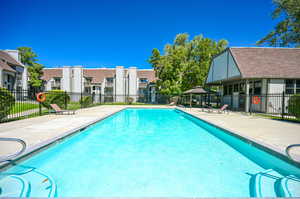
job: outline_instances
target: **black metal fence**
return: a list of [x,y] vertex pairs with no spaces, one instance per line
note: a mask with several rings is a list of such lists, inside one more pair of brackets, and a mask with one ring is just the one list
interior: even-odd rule
[[64,92],[64,91],[56,92],[58,91],[48,91],[43,93],[46,95],[46,101],[41,103],[37,101],[36,96],[38,93],[38,91],[30,90],[16,90],[10,91],[4,90],[0,90],[0,123],[19,119],[31,117],[38,116],[51,113],[53,111],[49,105],[52,104],[56,104],[63,109],[73,110],[90,107],[98,105],[113,104],[136,104],[140,105],[147,104],[166,104],[170,103],[170,97],[165,95],[155,94],[151,93],[147,94],[135,95],[124,95],[85,93]]

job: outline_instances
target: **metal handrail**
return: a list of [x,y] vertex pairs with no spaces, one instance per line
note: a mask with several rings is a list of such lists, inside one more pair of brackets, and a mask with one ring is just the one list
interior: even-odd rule
[[300,147],[300,144],[291,144],[293,145],[289,145],[286,149],[285,151],[287,155],[291,160],[295,161],[291,156],[289,153],[290,149],[294,147]]
[[0,141],[11,141],[20,143],[22,145],[22,149],[16,153],[14,153],[14,154],[2,157],[0,157],[0,162],[4,162],[18,156],[24,152],[26,148],[26,144],[23,140],[16,138],[6,138],[0,137]]

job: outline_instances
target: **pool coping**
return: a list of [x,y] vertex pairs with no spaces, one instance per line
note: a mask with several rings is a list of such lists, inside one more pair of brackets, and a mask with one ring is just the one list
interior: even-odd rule
[[[215,124],[207,120],[202,118],[199,116],[193,114],[181,109],[178,107],[175,108],[175,109],[185,113],[195,118],[205,122],[208,123],[208,124],[220,129],[232,136],[234,136],[251,145],[253,145],[258,148],[275,156],[280,159],[289,163],[297,167],[298,168],[300,168],[300,162],[290,159],[285,153],[285,152],[278,148],[265,142],[263,142],[254,138],[252,138],[248,136],[242,135],[237,131],[232,130],[227,128],[220,125]],[[300,156],[296,154],[292,156],[297,157],[295,158],[300,159]]]
[[[92,125],[105,119],[124,110],[129,109],[171,109],[180,111],[202,121],[203,121],[217,128],[221,129],[230,135],[236,137],[249,144],[252,144],[260,149],[272,154],[281,159],[299,168],[300,168],[300,162],[295,161],[290,159],[285,153],[285,152],[274,146],[256,139],[244,135],[240,135],[239,131],[235,131],[209,121],[191,113],[181,108],[176,106],[156,107],[144,107],[138,106],[134,107],[130,106],[126,106],[118,110],[108,114],[103,117],[96,119],[80,126],[69,130],[59,135],[49,139],[41,142],[26,149],[23,153],[16,157],[10,160],[11,161],[20,161],[25,158],[32,155],[37,152],[58,142],[72,135],[80,132]],[[6,167],[10,165],[9,161],[0,163],[0,171],[6,169]],[[296,154],[294,156],[300,159],[300,157]]]

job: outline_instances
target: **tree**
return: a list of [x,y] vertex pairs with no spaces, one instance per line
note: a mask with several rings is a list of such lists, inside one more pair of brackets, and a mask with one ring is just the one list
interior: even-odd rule
[[19,47],[18,49],[20,53],[21,58],[21,62],[28,67],[29,79],[29,84],[31,88],[38,89],[41,87],[43,82],[41,78],[43,74],[43,65],[37,63],[37,54],[31,50],[33,49],[29,47]]
[[258,40],[257,45],[268,44],[271,46],[278,46],[282,47],[286,46],[291,47],[300,47],[300,0],[273,0],[276,7],[272,14],[273,19],[278,19],[284,18],[274,27],[276,28],[259,41]]
[[176,35],[173,44],[169,44],[165,45],[164,52],[163,56],[156,48],[152,50],[152,54],[148,60],[152,65],[155,71],[158,78],[156,83],[160,93],[170,95],[176,95],[180,94],[184,91],[196,86],[200,85],[204,85],[205,81],[211,61],[213,56],[219,53],[225,49],[227,45],[227,40],[221,40],[217,42],[208,38],[204,38],[202,35],[196,36],[191,40],[189,40],[189,35],[185,33]]

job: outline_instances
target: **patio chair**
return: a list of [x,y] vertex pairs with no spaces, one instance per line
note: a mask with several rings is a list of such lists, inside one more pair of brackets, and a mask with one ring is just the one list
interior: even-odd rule
[[73,114],[75,114],[75,110],[63,110],[56,104],[50,104],[51,108],[53,109],[55,114],[62,114],[67,113],[68,115]]
[[228,107],[229,105],[228,104],[224,104],[221,108],[217,109],[213,109],[212,107],[207,108],[207,112],[210,113],[216,112],[219,113],[227,113],[225,112],[230,113],[228,111]]

